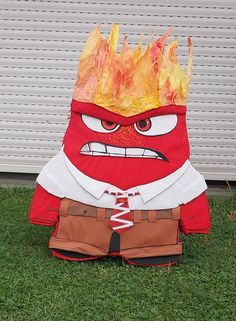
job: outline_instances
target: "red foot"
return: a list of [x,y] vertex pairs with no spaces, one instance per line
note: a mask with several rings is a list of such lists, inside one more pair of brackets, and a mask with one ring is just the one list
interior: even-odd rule
[[95,257],[97,256],[85,258],[75,258],[68,256],[67,256],[60,254],[55,250],[51,250],[53,256],[54,256],[60,259],[74,261],[88,261],[95,260],[100,258],[102,257]]

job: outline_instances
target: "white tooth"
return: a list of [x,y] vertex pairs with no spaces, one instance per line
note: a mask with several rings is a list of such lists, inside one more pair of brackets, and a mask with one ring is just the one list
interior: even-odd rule
[[153,151],[146,149],[145,150],[143,156],[144,157],[157,157],[158,155]]
[[124,155],[122,154],[108,154],[108,156],[115,157],[124,157]]
[[106,156],[108,155],[102,152],[92,152],[92,155],[95,156]]
[[93,142],[89,144],[90,150],[94,152],[101,152],[105,153],[106,151],[105,145],[101,143]]
[[89,151],[81,151],[81,154],[86,155],[91,155],[91,152]]
[[143,148],[126,148],[126,157],[134,156],[137,157],[142,157],[144,150]]
[[112,154],[114,154],[111,156],[125,156],[125,149],[123,148],[121,148],[113,146],[107,146],[107,153]]
[[89,147],[87,143],[86,145],[83,146],[81,150],[81,152],[88,152],[89,151]]

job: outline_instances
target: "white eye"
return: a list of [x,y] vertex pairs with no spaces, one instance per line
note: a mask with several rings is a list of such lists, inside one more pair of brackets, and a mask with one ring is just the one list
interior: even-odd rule
[[153,136],[160,135],[168,133],[173,130],[176,126],[177,122],[177,116],[173,114],[168,115],[156,116],[149,119],[142,120],[136,123],[135,122],[134,128],[135,126],[136,131],[143,135],[149,136]]
[[86,126],[92,130],[97,131],[95,132],[107,133],[116,131],[120,126],[112,122],[98,119],[87,115],[82,115],[82,119]]

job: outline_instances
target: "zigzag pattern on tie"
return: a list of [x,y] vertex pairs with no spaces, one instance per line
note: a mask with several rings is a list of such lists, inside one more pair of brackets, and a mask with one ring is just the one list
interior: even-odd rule
[[126,207],[122,206],[126,203],[123,202],[122,202],[115,204],[114,209],[119,211],[119,213],[115,214],[114,214],[110,217],[110,221],[116,222],[122,224],[118,226],[114,226],[113,229],[116,230],[124,228],[128,228],[134,225],[135,224],[131,221],[125,220],[120,218],[121,216],[126,214],[130,212],[130,209]]

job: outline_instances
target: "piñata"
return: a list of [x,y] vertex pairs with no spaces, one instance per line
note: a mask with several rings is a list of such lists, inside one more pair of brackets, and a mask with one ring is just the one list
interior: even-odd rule
[[49,247],[53,255],[59,258],[79,261],[92,260],[108,256],[118,256],[130,264],[144,266],[175,265],[182,253],[182,245],[180,234],[208,233],[210,229],[210,215],[205,191],[207,187],[204,178],[194,169],[189,160],[190,152],[186,123],[186,109],[192,65],[192,41],[188,38],[189,60],[186,73],[178,61],[176,51],[178,43],[176,38],[166,46],[171,29],[158,39],[154,39],[143,50],[142,41],[132,50],[125,36],[120,52],[117,52],[119,26],[114,24],[107,41],[101,34],[100,25],[90,34],[80,58],[77,80],[74,89],[69,123],[60,152],[45,165],[38,177],[29,217],[32,224],[51,226],[55,227],[49,242]]

